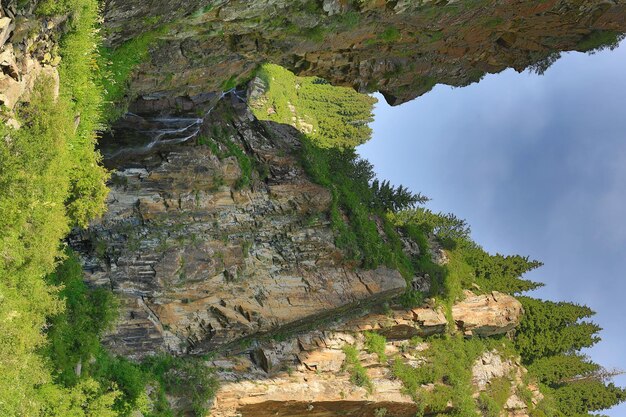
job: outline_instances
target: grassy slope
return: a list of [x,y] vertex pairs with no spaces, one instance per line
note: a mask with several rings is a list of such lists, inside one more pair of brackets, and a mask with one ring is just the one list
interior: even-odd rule
[[[39,79],[30,103],[17,112],[23,127],[17,131],[1,126],[0,155],[0,218],[4,219],[0,227],[0,348],[0,414],[8,416],[19,415],[37,415],[59,408],[62,397],[76,405],[94,389],[90,382],[67,392],[54,386],[51,367],[37,350],[47,342],[42,332],[48,315],[63,311],[64,305],[57,297],[58,288],[46,284],[43,277],[54,269],[56,260],[62,256],[60,242],[72,225],[85,225],[89,219],[102,213],[104,209],[106,171],[98,164],[100,157],[95,151],[95,128],[99,123],[101,95],[93,60],[97,38],[95,27],[98,16],[96,0],[77,0],[43,4],[40,13],[71,12],[70,31],[62,41],[60,53],[63,59],[60,68],[60,96],[55,101],[51,80]],[[100,401],[105,402],[111,397],[101,397]]]

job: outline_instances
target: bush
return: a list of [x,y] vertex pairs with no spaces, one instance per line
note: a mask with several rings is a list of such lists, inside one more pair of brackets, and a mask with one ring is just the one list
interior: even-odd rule
[[387,357],[385,353],[386,343],[386,338],[378,333],[370,332],[364,332],[365,342],[365,346],[368,353],[374,353],[377,355],[380,362],[387,362]]
[[[29,103],[16,108],[16,115],[22,126],[18,131],[0,125],[0,254],[0,339],[0,415],[38,415],[48,409],[63,410],[79,413],[92,406],[84,401],[105,402],[107,386],[98,391],[90,381],[70,389],[53,383],[52,370],[41,354],[45,341],[43,331],[47,316],[63,313],[64,303],[57,297],[58,289],[45,283],[44,277],[53,271],[57,260],[62,257],[60,241],[73,225],[85,225],[89,219],[102,213],[104,209],[106,172],[99,164],[100,158],[95,149],[95,128],[99,125],[101,92],[93,60],[97,37],[98,4],[95,0],[68,0],[59,2],[43,1],[39,13],[70,13],[68,32],[61,41],[60,96],[55,100],[52,81],[39,77]],[[70,357],[83,348],[73,346],[63,358]],[[85,400],[71,403],[72,396]]]
[[85,369],[89,366],[89,360],[98,353],[100,346],[100,338],[102,334],[113,322],[117,314],[117,300],[111,292],[104,289],[89,290],[83,280],[83,273],[82,268],[76,256],[70,252],[66,259],[48,279],[51,284],[62,288],[59,294],[60,298],[65,302],[65,311],[51,318],[48,325],[47,333],[49,344],[46,348],[46,352],[58,372],[57,380],[68,386],[74,385],[79,379],[74,370],[78,363],[82,363]]

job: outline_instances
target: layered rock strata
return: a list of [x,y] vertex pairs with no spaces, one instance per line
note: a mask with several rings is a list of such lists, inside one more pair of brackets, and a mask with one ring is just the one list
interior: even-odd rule
[[[407,393],[401,381],[394,376],[392,365],[397,359],[416,368],[424,365],[419,353],[428,348],[428,341],[410,344],[407,337],[396,333],[394,340],[388,340],[385,347],[386,359],[381,362],[377,355],[366,353],[362,321],[374,322],[378,316],[371,315],[362,319],[336,325],[325,331],[308,332],[283,342],[266,342],[253,349],[251,355],[220,357],[211,362],[222,382],[210,413],[211,417],[328,416],[342,415],[346,416],[373,417],[382,415],[414,417],[420,408]],[[531,401],[535,404],[542,398],[536,386],[524,386],[523,377],[526,371],[517,360],[505,358],[495,351],[487,351],[477,359],[472,369],[472,385],[476,396],[487,390],[493,381],[499,378],[508,378],[511,382],[510,393],[504,408],[507,416],[528,416],[528,405],[520,399],[520,389],[532,393]],[[364,387],[356,386],[345,368],[346,356],[343,349],[347,344],[359,349],[359,361],[365,368],[373,388],[370,392]],[[394,311],[388,322],[370,330],[383,334],[395,328],[394,318],[402,315],[402,311]],[[455,307],[466,316],[481,316],[482,312],[470,303],[460,303]],[[519,317],[493,333],[504,333],[518,324]],[[495,305],[493,311],[503,308],[502,315],[506,315],[504,305]],[[425,314],[428,309],[419,309]],[[434,386],[423,386],[428,390]],[[445,327],[436,331],[442,333]]]
[[227,84],[248,79],[260,63],[268,61],[282,65],[300,75],[321,76],[336,85],[351,86],[362,92],[381,91],[391,105],[403,103],[428,91],[437,83],[461,86],[477,81],[486,73],[496,73],[510,67],[520,71],[530,67],[540,71],[558,58],[558,51],[585,50],[601,45],[607,34],[626,31],[626,2],[598,0],[506,0],[438,2],[432,1],[327,1],[243,0],[200,2],[125,0],[108,0],[105,9],[108,43],[116,46],[143,33],[154,31],[160,41],[152,45],[150,60],[142,64],[131,82],[131,96],[153,100],[195,96],[202,92],[219,91]]
[[[479,295],[466,291],[464,300],[458,302],[452,307],[453,331],[458,331],[467,336],[475,336],[486,337],[506,333],[514,328],[519,322],[523,314],[523,308],[520,302],[510,295],[497,292]],[[448,328],[448,322],[442,307],[424,307],[407,310],[393,310],[385,314],[372,314],[349,321],[344,325],[348,328],[357,329],[361,331],[376,331],[393,340],[402,339],[408,339],[415,336],[423,337],[443,333]]]
[[[121,296],[123,303],[121,322],[106,341],[115,353],[137,358],[160,351],[196,353],[209,351],[247,336],[266,333],[285,327],[296,327],[364,304],[378,302],[398,295],[405,290],[406,281],[398,272],[390,269],[362,270],[347,265],[341,252],[334,244],[334,236],[326,214],[332,199],[328,190],[309,181],[292,152],[299,146],[296,132],[287,126],[260,125],[233,94],[220,103],[215,103],[198,136],[178,144],[192,129],[193,118],[169,118],[174,126],[169,131],[163,125],[168,118],[157,117],[140,122],[134,117],[128,128],[135,126],[135,137],[126,131],[123,136],[148,142],[130,144],[121,152],[110,152],[105,163],[114,168],[107,214],[88,229],[72,237],[72,245],[82,253],[89,283],[110,287]],[[218,149],[197,142],[216,132],[223,136],[220,140],[245,150],[256,167],[270,167],[262,180],[256,168],[250,172],[249,186],[237,186],[243,174],[236,156],[218,156]],[[177,131],[183,138],[171,138]],[[233,117],[231,125],[223,121]],[[150,122],[157,124],[151,131]]]

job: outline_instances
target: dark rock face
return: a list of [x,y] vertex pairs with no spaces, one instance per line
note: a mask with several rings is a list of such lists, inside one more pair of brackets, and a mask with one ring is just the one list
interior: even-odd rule
[[[270,167],[266,179],[253,170],[251,186],[239,189],[236,185],[243,172],[235,156],[221,158],[208,146],[182,141],[196,127],[185,128],[194,118],[158,118],[137,120],[137,115],[123,123],[137,126],[136,136],[153,134],[161,139],[138,145],[126,144],[121,153],[105,147],[106,163],[114,169],[108,211],[104,218],[73,239],[73,245],[80,250],[85,260],[88,282],[109,286],[124,298],[121,323],[108,338],[108,345],[117,353],[132,357],[139,357],[159,351],[199,353],[214,349],[246,336],[273,331],[280,327],[316,320],[322,316],[366,302],[378,301],[403,293],[406,283],[397,271],[381,268],[370,271],[349,268],[345,265],[342,252],[334,246],[334,236],[325,214],[331,202],[330,191],[309,181],[292,152],[298,147],[297,133],[287,126],[262,125],[239,103],[236,96],[228,95],[197,129],[207,133],[227,126],[225,121],[231,116],[227,138],[245,149],[256,164]],[[168,132],[163,125],[166,121],[174,126]],[[127,127],[124,137],[132,137]]]
[[131,88],[133,96],[153,98],[194,97],[203,92],[220,91],[228,80],[246,80],[260,63],[270,61],[284,66],[300,75],[318,75],[337,85],[351,86],[362,92],[381,91],[390,104],[400,104],[427,92],[437,83],[461,86],[478,81],[483,74],[499,72],[510,67],[520,71],[532,65],[540,67],[554,59],[559,51],[589,49],[602,31],[626,32],[626,3],[622,0],[550,0],[539,2],[531,0],[493,0],[477,2],[452,2],[444,6],[441,2],[383,1],[358,2],[336,1],[323,2],[274,0],[252,1],[216,1],[201,7],[198,1],[185,2],[184,7],[180,1],[110,0],[105,11],[110,43],[116,44],[169,21],[160,42],[153,46],[150,61],[145,63],[133,79]]

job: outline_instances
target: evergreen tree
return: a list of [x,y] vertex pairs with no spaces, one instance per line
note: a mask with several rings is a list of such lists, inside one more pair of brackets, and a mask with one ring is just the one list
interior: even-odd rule
[[576,354],[563,354],[540,358],[536,360],[528,366],[528,371],[541,382],[552,387],[556,387],[564,383],[571,382],[584,376],[597,375],[602,369],[599,365],[592,362],[584,355]]
[[476,282],[483,290],[492,291],[494,290],[506,293],[514,294],[529,291],[538,288],[544,284],[537,283],[519,278],[524,274],[541,266],[542,262],[532,261],[527,257],[523,257],[518,255],[506,256],[499,254],[491,255],[472,242],[465,245],[464,252],[464,259],[474,270]]
[[[417,208],[405,209],[393,214],[391,218],[395,225],[401,227],[405,227],[409,224],[418,227],[428,234],[433,234],[441,240],[456,240],[460,239],[469,240],[470,232],[470,228],[466,221],[457,217],[451,213],[435,213],[425,208],[419,207]],[[418,194],[420,204],[427,202],[428,198]]]
[[419,193],[415,194],[410,191],[405,187],[401,185],[397,187],[392,186],[388,180],[385,180],[381,182],[376,178],[371,185],[371,189],[373,194],[372,207],[384,211],[396,212],[412,208],[417,204],[425,204],[429,199]]
[[606,385],[601,381],[593,380],[586,380],[569,383],[555,390],[553,394],[559,409],[564,415],[574,417],[596,411],[604,410],[613,407],[626,399],[626,390],[615,386],[612,382]]
[[525,313],[519,326],[515,341],[516,346],[524,362],[529,363],[540,358],[578,350],[582,348],[591,346],[600,340],[597,334],[602,328],[593,323],[579,320],[590,317],[595,313],[590,308],[572,303],[546,301],[525,297],[520,297]]

